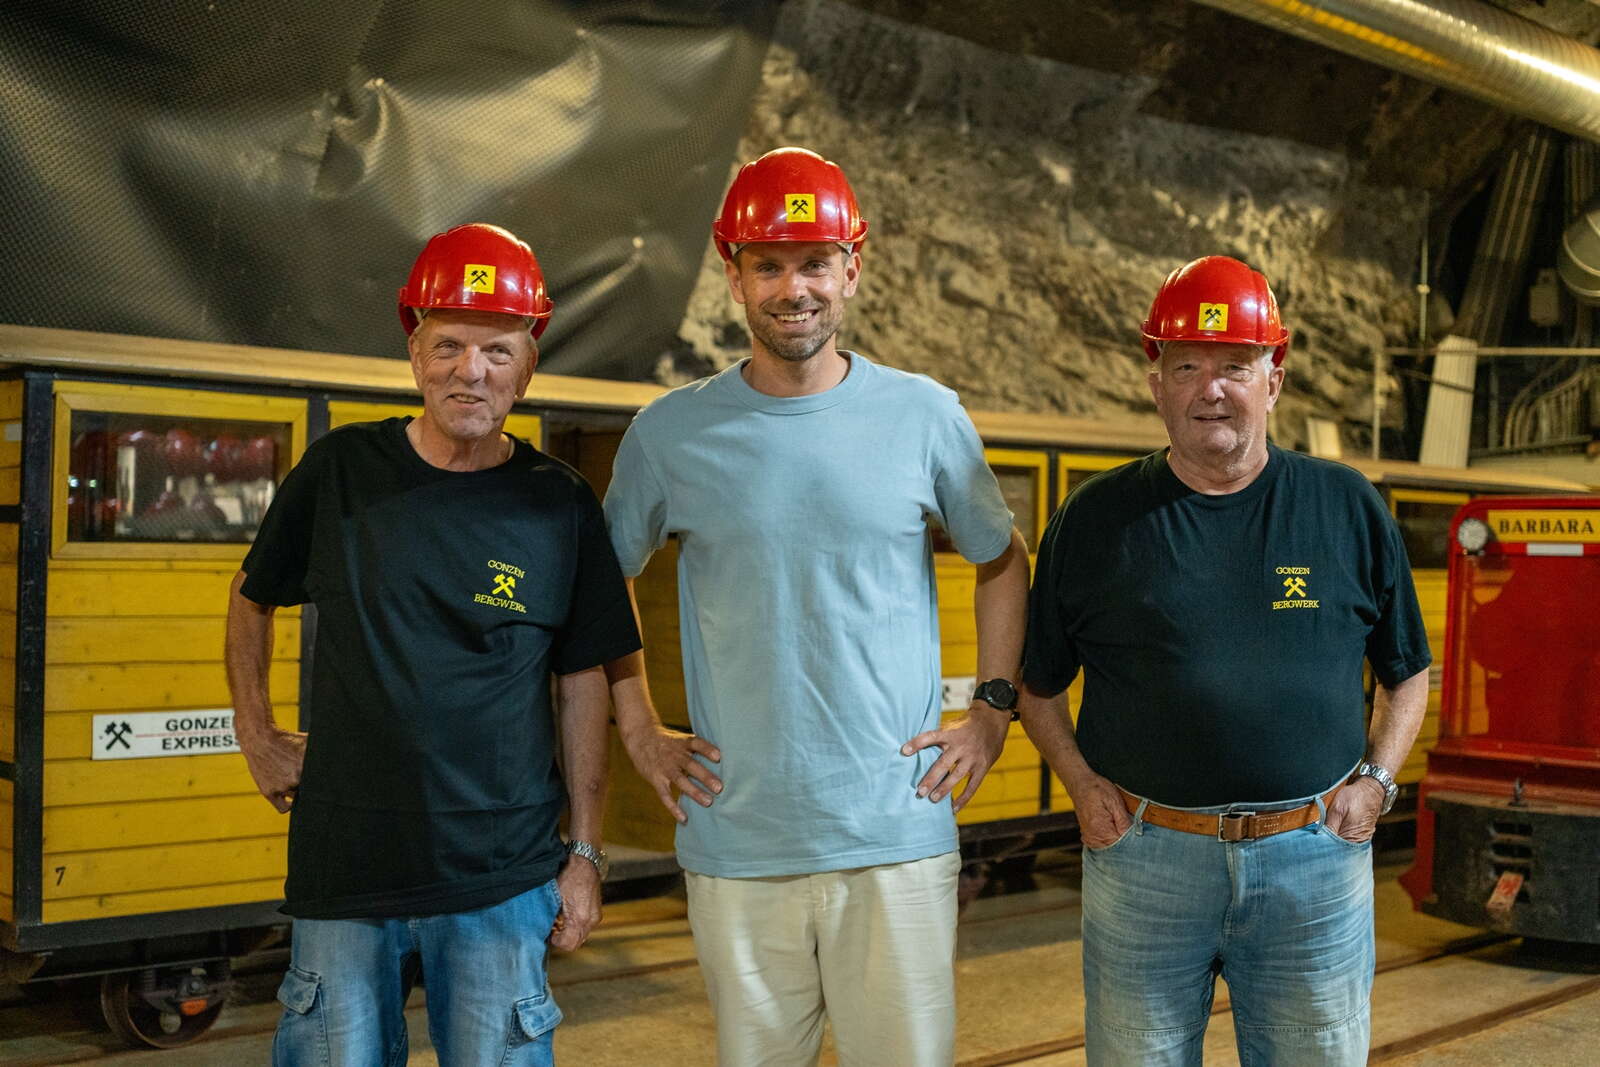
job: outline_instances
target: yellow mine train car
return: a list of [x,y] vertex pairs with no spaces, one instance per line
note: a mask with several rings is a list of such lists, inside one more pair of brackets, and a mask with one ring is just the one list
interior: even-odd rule
[[[406,361],[9,326],[0,326],[0,971],[18,978],[100,974],[107,1020],[132,1041],[171,1046],[203,1032],[220,1010],[228,960],[286,921],[277,912],[284,870],[286,822],[259,797],[233,741],[222,654],[226,590],[274,488],[311,440],[342,423],[416,411],[418,401]],[[973,418],[1030,549],[1035,549],[1049,514],[1081,479],[1166,443],[1154,417],[1108,422],[975,412]],[[507,428],[579,468],[603,492],[618,441],[635,411],[663,390],[655,386],[539,374]],[[1462,502],[1481,493],[1580,490],[1550,479],[1356,462],[1385,494],[1405,530],[1436,650],[1442,646],[1444,553],[1449,517]],[[1070,801],[1015,725],[1003,756],[960,819],[965,841],[1019,838],[1070,825]],[[637,583],[653,686],[664,720],[687,725],[677,638],[675,552],[669,544]],[[947,711],[964,709],[975,668],[971,567],[951,553],[937,552]],[[614,845],[669,851],[673,824],[614,744],[606,836]],[[295,721],[314,627],[314,609],[279,611],[271,681],[280,723]],[[622,874],[671,871],[669,858],[617,865]],[[1420,751],[1401,778],[1414,783],[1423,769]]]

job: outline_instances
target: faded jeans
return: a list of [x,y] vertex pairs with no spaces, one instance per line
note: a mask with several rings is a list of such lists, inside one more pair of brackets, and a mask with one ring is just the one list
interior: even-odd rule
[[544,1067],[552,1063],[552,1032],[563,1016],[550,994],[545,968],[546,940],[561,904],[555,880],[496,905],[464,912],[413,918],[358,920],[298,920],[294,923],[291,964],[277,995],[284,1008],[273,1045],[273,1067],[403,1067],[409,1055],[403,1008],[419,968],[426,980],[429,1032],[442,1067],[475,1067],[492,1064]]
[[1364,1065],[1370,1038],[1369,1001],[1375,966],[1371,843],[1353,844],[1325,829],[1321,823],[1254,840],[1231,843],[1147,824],[1136,817],[1128,833],[1104,849],[1085,849],[1083,859],[1083,963],[1086,1004],[1086,1053],[1090,1065],[1200,1065],[1217,973],[1228,982],[1241,1065]]

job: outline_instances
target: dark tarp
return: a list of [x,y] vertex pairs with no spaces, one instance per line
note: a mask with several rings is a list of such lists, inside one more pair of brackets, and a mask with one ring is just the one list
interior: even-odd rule
[[481,220],[503,225],[531,243],[549,277],[557,309],[542,344],[546,371],[643,379],[676,334],[758,80],[777,2],[483,0],[458,3],[388,0],[208,0],[11,2],[0,11],[0,200],[5,250],[0,259],[0,322],[397,357],[405,355],[394,298],[425,238],[454,224]]

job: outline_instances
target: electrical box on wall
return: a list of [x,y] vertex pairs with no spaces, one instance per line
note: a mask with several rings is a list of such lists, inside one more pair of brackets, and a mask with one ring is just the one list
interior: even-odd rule
[[1550,327],[1561,325],[1563,319],[1563,304],[1562,285],[1557,271],[1553,268],[1540,269],[1529,291],[1529,320],[1537,326]]

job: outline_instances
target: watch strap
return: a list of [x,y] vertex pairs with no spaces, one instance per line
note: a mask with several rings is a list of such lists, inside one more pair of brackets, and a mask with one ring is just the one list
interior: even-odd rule
[[603,879],[608,872],[609,864],[609,859],[603,850],[588,842],[579,840],[572,840],[567,843],[566,849],[569,855],[576,855],[586,860],[592,864]]
[[1386,814],[1393,805],[1398,794],[1398,786],[1390,772],[1382,766],[1362,759],[1355,771],[1353,777],[1369,777],[1378,782],[1384,791],[1384,799],[1381,814]]
[[1020,718],[1017,710],[1018,694],[1015,684],[1004,678],[994,678],[982,682],[975,686],[973,693],[973,700],[981,700],[997,710],[1008,712],[1012,721],[1016,721]]

